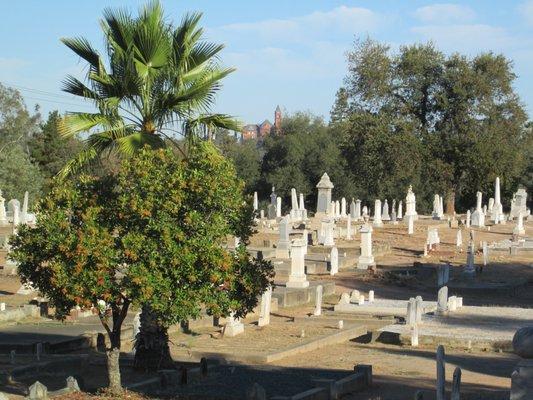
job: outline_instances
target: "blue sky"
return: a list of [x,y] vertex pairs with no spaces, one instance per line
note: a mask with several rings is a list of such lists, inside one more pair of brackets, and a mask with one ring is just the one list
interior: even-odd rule
[[[371,37],[390,44],[394,49],[403,44],[433,40],[439,48],[448,53],[456,51],[472,55],[489,50],[504,54],[514,61],[514,71],[518,76],[515,86],[530,115],[533,114],[533,1],[470,1],[442,3],[423,1],[341,1],[301,0],[237,1],[175,0],[162,2],[169,19],[178,22],[185,11],[203,11],[207,39],[227,44],[221,58],[224,65],[237,67],[237,71],[226,79],[215,110],[238,116],[245,123],[259,122],[267,118],[271,120],[277,104],[289,112],[308,110],[327,118],[337,89],[341,85],[346,70],[345,53],[352,45],[355,37]],[[102,37],[98,22],[105,7],[126,7],[135,12],[144,1],[23,0],[16,1],[0,1],[0,14],[3,18],[0,31],[0,82],[19,88],[26,98],[29,108],[39,102],[44,113],[53,110],[87,110],[87,105],[61,92],[61,81],[68,73],[83,77],[83,63],[58,41],[60,37],[84,36],[97,46],[102,46]]]

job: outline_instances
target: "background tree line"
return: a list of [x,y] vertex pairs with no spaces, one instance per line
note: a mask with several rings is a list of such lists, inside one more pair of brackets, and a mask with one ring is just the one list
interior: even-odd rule
[[291,186],[308,196],[306,200],[313,207],[316,200],[314,187],[323,173],[328,172],[335,186],[334,197],[360,198],[369,205],[376,199],[404,199],[408,186],[412,183],[421,212],[431,212],[434,193],[446,196],[448,206],[454,205],[460,213],[474,205],[477,190],[484,192],[484,203],[493,195],[495,177],[500,176],[503,202],[506,207],[519,185],[525,186],[531,195],[533,186],[533,124],[527,122],[527,113],[512,85],[516,77],[512,69],[512,62],[501,55],[486,53],[473,57],[457,54],[445,55],[431,43],[403,46],[395,53],[387,45],[368,39],[363,41],[358,40],[347,56],[348,70],[343,85],[337,92],[329,123],[307,112],[298,112],[283,119],[282,126],[283,136],[268,137],[261,145],[252,140],[241,144],[224,133],[217,138],[222,151],[234,160],[239,175],[246,181],[248,192],[258,191],[265,202],[272,186],[288,201]]
[[34,112],[28,110],[20,93],[16,90],[0,84],[0,189],[7,200],[14,198],[22,200],[25,191],[29,192],[31,203],[49,191],[52,178],[63,168],[66,163],[85,146],[79,138],[62,138],[58,132],[58,123],[61,117],[58,111],[51,112],[44,122],[37,107]]

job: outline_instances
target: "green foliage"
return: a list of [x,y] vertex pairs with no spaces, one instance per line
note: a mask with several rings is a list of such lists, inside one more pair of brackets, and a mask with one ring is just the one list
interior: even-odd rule
[[262,165],[263,196],[268,195],[271,187],[275,186],[277,194],[288,199],[290,195],[290,191],[293,187],[306,196],[315,194],[315,187],[323,173],[327,172],[335,185],[334,195],[348,197],[355,194],[351,177],[338,145],[338,136],[328,128],[322,119],[307,113],[300,112],[284,118],[282,125],[283,135],[269,137],[264,141],[265,153]]
[[513,87],[514,75],[511,62],[501,55],[486,53],[470,58],[457,54],[446,56],[429,43],[401,47],[398,53],[391,54],[389,47],[371,40],[356,42],[354,49],[348,55],[348,73],[345,84],[346,92],[339,93],[331,115],[348,108],[350,116],[337,125],[344,136],[343,151],[352,169],[361,170],[365,194],[371,197],[394,196],[404,192],[408,183],[412,183],[420,201],[422,211],[430,211],[433,193],[442,193],[455,198],[456,203],[463,209],[471,206],[477,190],[492,194],[495,176],[500,176],[502,183],[502,196],[507,202],[528,167],[527,145],[531,133],[524,130],[526,114]]
[[158,2],[154,1],[145,6],[135,18],[128,11],[106,9],[101,23],[107,52],[107,62],[85,38],[62,39],[63,43],[88,63],[89,71],[86,84],[71,75],[64,81],[64,91],[92,102],[100,110],[96,113],[73,112],[67,115],[60,126],[62,135],[69,137],[81,132],[88,132],[87,147],[68,163],[62,173],[62,177],[86,165],[92,160],[110,152],[131,155],[146,145],[155,148],[164,147],[168,141],[173,142],[176,134],[184,136],[197,135],[209,137],[215,128],[239,129],[238,124],[229,116],[222,114],[208,114],[209,108],[213,104],[222,79],[234,70],[218,65],[218,55],[224,46],[204,41],[202,28],[198,26],[202,14],[187,14],[178,26],[174,27],[168,23]]
[[48,297],[60,316],[67,314],[73,305],[98,307],[98,300],[103,300],[113,308],[127,301],[137,305],[149,303],[160,321],[167,325],[198,315],[202,306],[217,315],[225,315],[232,309],[240,315],[250,311],[257,301],[257,296],[266,288],[272,275],[272,267],[268,262],[249,260],[244,244],[233,254],[222,246],[228,235],[239,235],[245,244],[251,232],[253,212],[244,202],[241,181],[236,178],[234,168],[211,144],[203,142],[194,145],[186,159],[180,159],[170,150],[143,150],[136,156],[124,162],[118,175],[101,178],[83,176],[58,183],[38,206],[39,217],[35,228],[21,227],[17,236],[12,238],[11,257],[19,263],[19,273],[23,281],[31,281]]
[[29,192],[32,201],[39,196],[43,183],[43,177],[38,167],[33,165],[28,154],[28,144],[33,136],[38,130],[39,114],[30,115],[19,92],[0,84],[0,166],[0,187],[6,199],[17,198],[22,200],[25,190]]
[[127,257],[126,261],[131,275],[135,277],[133,289],[139,304],[148,303],[164,325],[198,316],[202,306],[215,315],[227,315],[230,309],[237,311],[239,315],[250,311],[256,304],[256,298],[267,286],[272,273],[271,264],[249,259],[244,246],[239,247],[235,254],[222,247],[228,234],[239,236],[245,244],[251,233],[253,214],[243,197],[243,182],[237,179],[233,166],[209,143],[201,142],[194,145],[186,160],[179,159],[170,151],[146,151],[126,162],[119,175],[120,201],[118,212],[121,226],[126,228],[119,230]]
[[76,155],[83,147],[83,143],[78,139],[73,137],[65,138],[61,137],[58,130],[58,125],[61,117],[57,111],[49,113],[47,121],[40,126],[40,131],[35,134],[30,141],[29,145],[32,161],[38,165],[41,172],[46,180],[46,191],[50,190],[51,182],[54,177],[58,174],[68,161]]
[[245,189],[246,193],[251,193],[257,189],[260,180],[261,160],[261,154],[256,140],[248,140],[243,143],[239,143],[236,139],[228,134],[226,130],[217,134],[217,145],[225,156],[232,160],[236,168],[237,176],[245,182]]
[[21,201],[24,196],[25,191],[29,192],[30,203],[33,203],[41,194],[41,189],[44,183],[42,175],[38,167],[31,162],[30,158],[20,145],[16,144],[6,145],[0,152],[0,186],[3,197],[9,200],[15,198]]

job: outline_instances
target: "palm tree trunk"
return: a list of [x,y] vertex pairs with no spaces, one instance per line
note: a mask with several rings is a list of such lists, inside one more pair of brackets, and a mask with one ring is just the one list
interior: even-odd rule
[[174,368],[174,364],[170,354],[168,332],[167,328],[160,325],[151,309],[148,305],[143,305],[140,317],[140,328],[135,341],[135,355],[134,364],[135,368],[147,371],[156,371],[162,369],[169,369]]

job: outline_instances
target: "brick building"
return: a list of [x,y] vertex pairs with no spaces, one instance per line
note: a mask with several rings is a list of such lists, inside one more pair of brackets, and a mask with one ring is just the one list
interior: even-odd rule
[[263,139],[267,136],[271,134],[275,134],[281,132],[281,123],[282,115],[280,107],[278,105],[275,111],[274,116],[274,125],[268,120],[263,121],[261,124],[249,124],[244,126],[242,130],[242,140],[255,139]]

